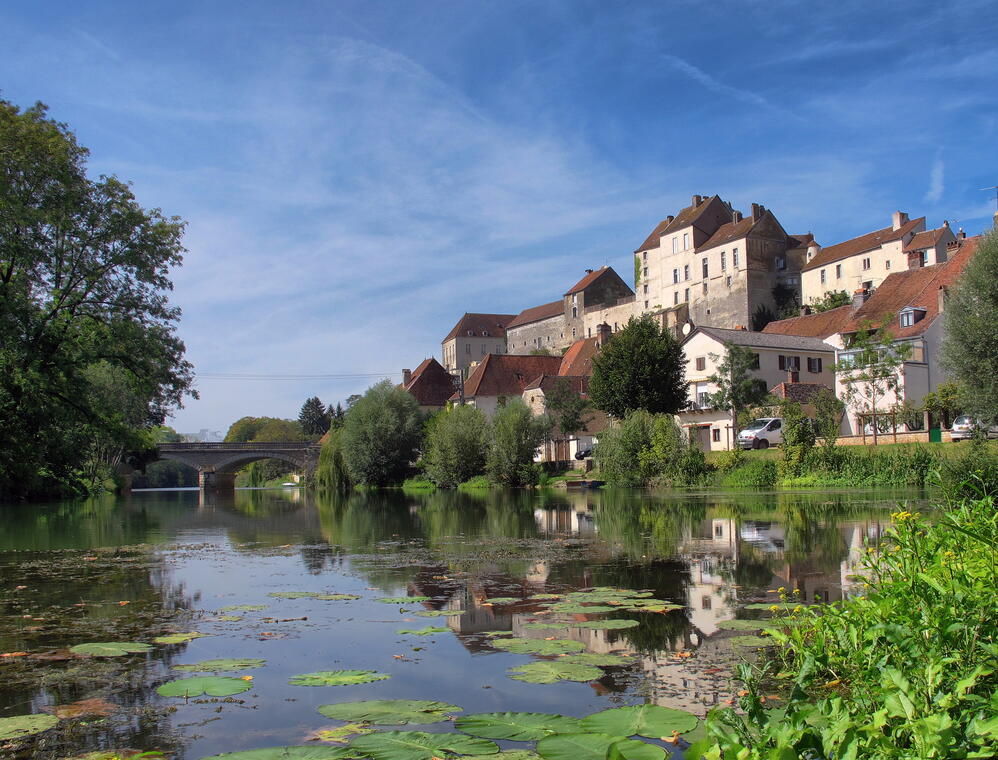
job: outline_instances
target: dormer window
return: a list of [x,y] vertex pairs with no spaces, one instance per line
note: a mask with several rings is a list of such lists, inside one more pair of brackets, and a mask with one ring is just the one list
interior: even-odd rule
[[910,327],[924,318],[927,310],[917,307],[906,307],[901,310],[899,317],[901,328]]

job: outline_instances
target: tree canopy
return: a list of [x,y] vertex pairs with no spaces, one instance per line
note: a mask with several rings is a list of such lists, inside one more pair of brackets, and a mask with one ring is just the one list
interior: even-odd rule
[[621,420],[630,411],[642,409],[651,413],[676,413],[687,405],[687,388],[685,380],[685,358],[681,346],[669,330],[663,329],[657,321],[646,315],[638,319],[631,318],[626,326],[608,340],[593,360],[593,373],[589,387],[589,396],[594,406]]
[[184,358],[184,345],[174,332],[181,313],[169,303],[170,269],[182,264],[182,220],[140,207],[127,184],[114,177],[88,178],[86,170],[87,153],[66,125],[50,119],[42,103],[23,110],[0,99],[0,291],[0,476],[0,496],[19,497],[65,492],[78,493],[96,487],[128,449],[150,444],[153,439],[140,431],[161,423],[191,390],[194,369]]
[[316,395],[307,399],[303,404],[299,413],[298,420],[306,436],[317,438],[321,437],[329,429],[331,420],[331,413]]
[[712,360],[719,360],[716,372],[707,379],[718,388],[711,396],[711,404],[716,408],[730,411],[735,434],[737,431],[739,414],[743,409],[760,404],[768,397],[768,390],[765,383],[752,372],[759,368],[759,356],[748,347],[726,343],[724,356],[711,355]]
[[343,428],[343,458],[351,479],[359,485],[378,486],[398,484],[404,480],[417,458],[423,432],[423,420],[416,400],[411,394],[386,380],[371,387],[351,404]]

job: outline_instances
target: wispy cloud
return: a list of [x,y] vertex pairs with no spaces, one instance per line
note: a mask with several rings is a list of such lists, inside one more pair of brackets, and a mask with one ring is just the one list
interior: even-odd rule
[[941,200],[944,190],[944,176],[945,164],[941,157],[937,157],[933,163],[930,173],[929,187],[923,199],[929,203],[936,203]]
[[729,96],[746,103],[768,109],[775,108],[770,102],[760,95],[748,89],[734,87],[720,81],[702,69],[678,56],[670,54],[661,54],[660,59],[670,67],[684,74],[713,92]]

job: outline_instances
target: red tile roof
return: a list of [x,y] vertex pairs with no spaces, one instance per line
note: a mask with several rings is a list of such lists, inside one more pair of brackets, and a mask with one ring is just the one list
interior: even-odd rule
[[661,236],[688,226],[694,225],[702,213],[706,211],[711,201],[719,197],[715,195],[710,197],[704,197],[699,205],[695,206],[691,205],[684,208],[672,220],[666,219],[660,222],[635,252],[635,253],[661,247]]
[[515,327],[559,316],[564,316],[564,303],[561,299],[557,301],[526,309],[521,312],[511,321],[506,326],[507,330]]
[[465,313],[444,339],[446,341],[459,336],[490,337],[505,337],[506,326],[512,321],[515,315],[509,314],[497,314]]
[[546,393],[550,392],[560,381],[567,381],[572,391],[581,395],[585,395],[588,389],[589,377],[585,376],[571,376],[549,375],[545,374],[538,377],[523,389],[528,390],[540,389]]
[[571,295],[585,290],[605,275],[613,270],[608,266],[604,266],[600,268],[589,272],[571,288],[563,295]]
[[944,226],[939,228],[916,233],[904,248],[904,252],[915,251],[935,247],[948,229],[950,229]]
[[442,365],[433,358],[423,360],[412,374],[409,383],[402,387],[413,395],[421,406],[436,406],[443,407],[454,392],[453,378]]
[[598,340],[597,336],[578,340],[572,344],[561,358],[561,364],[557,374],[564,376],[592,376],[592,360],[598,351],[597,344]]
[[[933,322],[939,314],[939,291],[941,287],[949,288],[958,280],[964,268],[976,252],[980,236],[961,240],[960,245],[949,252],[950,257],[945,263],[894,273],[888,276],[861,307],[855,311],[852,318],[840,331],[846,333],[856,332],[867,326],[878,327],[890,318],[889,331],[896,339],[921,335]],[[897,314],[907,306],[925,311],[922,319],[907,327],[901,327]]]
[[764,327],[762,331],[764,333],[813,337],[823,339],[840,332],[842,327],[852,319],[852,305],[846,305],[825,311],[771,322]]
[[485,358],[476,366],[465,383],[464,392],[466,398],[481,396],[520,396],[525,388],[538,377],[545,374],[556,374],[562,361],[560,357],[529,355],[487,354]]
[[748,235],[757,222],[750,217],[746,217],[737,222],[728,222],[720,226],[709,239],[695,249],[699,251],[721,245],[733,240],[743,238]]
[[809,271],[879,247],[886,243],[901,239],[907,234],[924,224],[925,216],[905,222],[897,231],[891,226],[822,248],[816,256],[802,267],[802,271]]
[[788,235],[788,248],[792,249],[797,248],[807,248],[814,240],[814,235],[811,233],[802,234]]

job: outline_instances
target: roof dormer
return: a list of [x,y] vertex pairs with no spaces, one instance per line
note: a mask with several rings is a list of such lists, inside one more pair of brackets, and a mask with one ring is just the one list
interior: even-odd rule
[[907,306],[900,311],[899,316],[900,327],[904,328],[912,326],[923,319],[926,314],[926,309],[919,307]]

